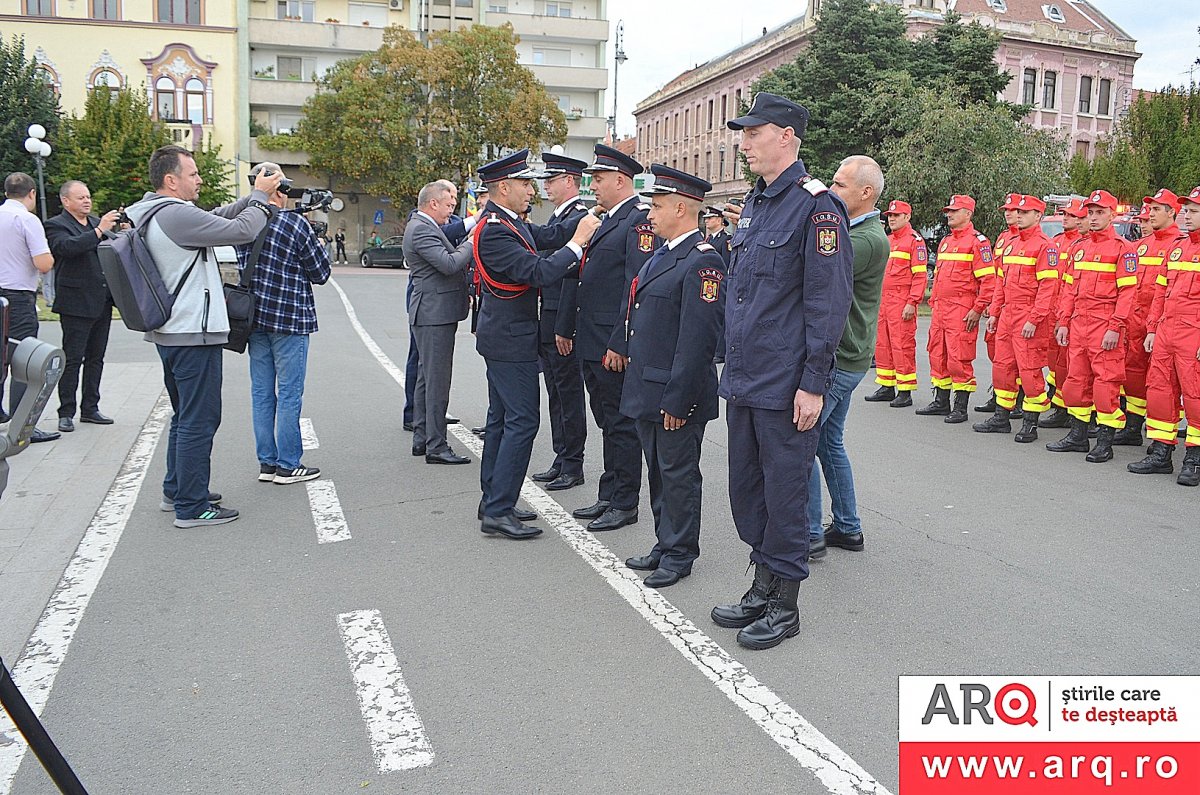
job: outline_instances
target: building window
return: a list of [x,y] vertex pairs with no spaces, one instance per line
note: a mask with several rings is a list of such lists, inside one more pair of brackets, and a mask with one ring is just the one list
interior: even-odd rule
[[379,3],[369,3],[349,2],[347,13],[347,22],[351,25],[364,25],[383,28],[388,25],[388,9],[386,5]]
[[289,19],[310,22],[314,21],[315,0],[277,0],[277,19]]
[[1089,76],[1080,76],[1079,101],[1079,113],[1090,114],[1092,111],[1092,78]]
[[685,109],[684,113],[683,132],[683,136],[686,138],[689,134],[689,130],[690,110]]
[[157,79],[154,86],[156,115],[159,120],[165,122],[175,119],[175,96],[176,86],[170,78],[164,76]]
[[728,106],[728,95],[723,95],[721,99],[721,127],[725,128],[728,118],[727,114]]
[[185,85],[185,95],[187,115],[188,120],[194,124],[203,124],[205,119],[205,91],[204,84],[198,79],[193,77],[188,79]]
[[710,131],[714,128],[715,116],[715,101],[711,99],[708,102],[708,115],[707,113],[708,123],[707,127]]
[[25,7],[27,16],[54,16],[54,0],[26,0]]
[[122,80],[119,74],[111,69],[102,69],[93,74],[91,85],[92,89],[103,87],[108,87],[111,98],[116,98],[122,85]]
[[1023,70],[1022,99],[1022,103],[1026,105],[1033,105],[1035,102],[1035,96],[1037,77],[1037,70],[1028,68]]
[[91,18],[103,20],[120,20],[120,11],[119,0],[91,0]]
[[1082,157],[1087,158],[1089,157],[1089,143],[1086,141],[1076,141],[1075,154]]
[[741,115],[742,94],[742,90],[740,89],[735,91],[734,104],[732,111],[733,115],[736,117]]
[[1097,111],[1098,115],[1107,116],[1111,115],[1112,110],[1111,103],[1111,80],[1102,78],[1099,82],[1099,91]]
[[700,159],[699,154],[695,154],[693,158],[693,167],[692,174],[697,176],[700,172]]
[[1062,24],[1066,21],[1062,9],[1057,5],[1043,5],[1041,8],[1046,18],[1051,21]]
[[562,0],[548,0],[545,4],[545,16],[571,17],[573,3]]
[[571,51],[566,49],[536,47],[532,49],[533,64],[537,65],[560,66],[570,66],[571,62]]
[[316,66],[315,59],[311,58],[289,57],[277,56],[277,74],[279,80],[296,81],[309,81],[315,72]]
[[158,21],[163,22],[177,24],[198,25],[202,24],[202,8],[200,0],[158,0],[157,6],[158,10]]
[[712,171],[712,152],[710,150],[705,152],[705,179],[711,182],[713,178]]
[[1042,105],[1043,109],[1054,109],[1056,105],[1057,73],[1053,71],[1045,71],[1043,78],[1043,88]]
[[997,13],[1006,13],[1007,9],[1007,5],[1006,0],[987,0],[987,4]]

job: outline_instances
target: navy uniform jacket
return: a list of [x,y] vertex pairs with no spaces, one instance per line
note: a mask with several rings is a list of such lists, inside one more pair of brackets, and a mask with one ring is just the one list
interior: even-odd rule
[[731,256],[731,237],[728,232],[722,229],[709,237],[707,241],[713,246],[716,251],[722,258],[727,267]]
[[569,291],[564,291],[556,328],[556,335],[575,340],[575,353],[584,360],[600,362],[609,349],[623,355],[626,351],[624,317],[630,283],[657,246],[647,215],[650,206],[639,202],[636,197],[628,200],[614,212],[607,215],[587,246],[577,282],[573,301],[569,301]]
[[[578,280],[574,276],[564,279],[559,285],[550,285],[542,289],[542,310],[557,312],[564,303],[573,308]],[[573,234],[580,218],[589,211],[586,205],[577,198],[558,216],[552,215],[545,226],[564,226],[570,229]],[[555,327],[548,321],[552,318],[544,318],[541,325],[541,343],[551,343],[555,342]]]
[[717,252],[697,231],[653,263],[653,272],[647,275],[645,266],[638,275],[628,321],[628,362],[620,406],[621,413],[633,419],[662,422],[661,410],[690,422],[705,422],[716,418],[719,413],[716,370],[713,360],[723,324],[726,267]]
[[745,206],[733,237],[726,301],[726,361],[720,385],[720,395],[737,406],[775,410],[792,409],[797,389],[822,395],[827,391],[836,351],[848,317],[852,294],[853,259],[844,204],[819,181],[808,176],[802,162],[797,161],[768,186],[760,177]]
[[[564,276],[575,272],[579,263],[571,249],[561,248],[573,235],[573,227],[528,225],[508,214],[504,209],[489,201],[475,234],[475,255],[477,268],[480,262],[488,277],[503,285],[518,285],[516,290],[496,289],[481,281],[480,290],[482,298],[476,331],[476,349],[483,357],[506,362],[535,362],[538,358],[538,288],[560,283]],[[556,250],[544,258],[536,252],[539,248]],[[529,287],[523,293],[520,286]]]

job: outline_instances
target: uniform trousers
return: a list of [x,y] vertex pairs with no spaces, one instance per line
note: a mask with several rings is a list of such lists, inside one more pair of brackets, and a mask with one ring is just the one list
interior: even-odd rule
[[1125,375],[1123,390],[1126,400],[1125,410],[1129,413],[1145,416],[1147,412],[1147,381],[1151,355],[1145,351],[1144,344],[1147,331],[1144,310],[1135,309],[1128,319],[1125,349]]
[[881,305],[879,316],[875,354],[876,368],[876,382],[883,386],[894,386],[898,392],[913,391],[917,388],[916,363],[916,342],[917,320],[915,315],[911,321],[902,321],[902,312],[905,304],[904,300],[890,305]]
[[1187,423],[1186,447],[1200,446],[1200,361],[1196,359],[1200,344],[1200,328],[1177,317],[1164,320],[1160,325],[1154,341],[1147,378],[1148,414],[1146,422],[1148,439],[1171,445],[1177,444],[1177,426],[1181,396]]
[[807,526],[808,488],[820,433],[819,424],[806,432],[796,431],[792,409],[774,410],[743,407],[730,402],[726,408],[729,444],[729,499],[735,525],[742,540],[751,547],[751,561],[765,565],[776,576],[790,580],[805,580],[808,576],[809,533]]
[[1071,319],[1068,332],[1070,373],[1063,387],[1065,402],[1072,417],[1089,422],[1094,405],[1098,424],[1120,429],[1125,426],[1125,416],[1119,404],[1120,389],[1125,377],[1124,358],[1124,340],[1119,340],[1114,350],[1102,350],[1102,340],[1108,330],[1106,318],[1096,318],[1080,314]]
[[674,432],[664,429],[663,422],[638,420],[635,425],[647,465],[651,509],[654,517],[657,541],[650,555],[659,561],[659,567],[682,574],[690,574],[693,562],[698,558],[701,521],[702,489],[702,475],[699,464],[706,422],[688,423]]
[[625,373],[609,371],[598,361],[584,361],[583,374],[593,415],[602,432],[604,471],[599,481],[598,499],[610,502],[612,509],[631,510],[637,508],[640,497],[641,473],[641,449],[634,421],[620,413],[621,395]]
[[1014,410],[1019,386],[1024,389],[1025,396],[1021,409],[1034,413],[1041,413],[1049,408],[1043,369],[1047,365],[1049,340],[1046,333],[1046,319],[1030,339],[1023,338],[1021,331],[1028,320],[1029,307],[1006,306],[997,324],[996,342],[992,375],[993,387],[998,408]]
[[970,331],[966,331],[964,319],[973,306],[954,304],[943,300],[936,302],[933,311],[927,348],[929,354],[932,383],[935,387],[957,391],[975,392],[977,388],[973,365],[977,350],[978,326]]
[[536,362],[507,362],[485,358],[489,403],[481,464],[482,511],[485,516],[498,517],[508,515],[515,506],[527,471],[534,442],[540,422],[540,397],[538,383],[538,366]]
[[[74,418],[77,407],[83,416],[99,414],[100,386],[112,319],[112,303],[106,303],[104,312],[97,319],[64,314],[60,316],[63,350],[66,362],[58,387],[59,406],[57,415],[61,418]],[[76,397],[82,369],[82,400],[77,404]]]
[[[572,477],[582,475],[587,428],[583,378],[578,358],[574,352],[564,357],[560,354],[551,334],[551,341],[539,343],[539,357],[547,391],[553,450],[556,454],[553,467],[559,469],[560,475]],[[558,311],[542,309],[541,325],[553,329]]]
[[1066,408],[1063,389],[1069,376],[1069,347],[1058,345],[1053,336],[1056,325],[1051,331],[1051,338],[1048,344],[1048,360],[1049,364],[1047,382],[1056,388],[1051,402],[1054,407]]

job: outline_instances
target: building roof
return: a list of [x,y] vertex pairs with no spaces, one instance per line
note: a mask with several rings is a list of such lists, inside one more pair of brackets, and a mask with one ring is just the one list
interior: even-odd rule
[[[1101,12],[1089,0],[953,0],[954,10],[968,18],[975,16],[988,16],[1000,21],[1029,24],[1039,22],[1050,24],[1062,29],[1082,33],[1104,33],[1116,40],[1132,41],[1132,37]],[[1054,8],[1060,12],[1062,21],[1058,21]]]
[[631,157],[635,156],[637,144],[637,140],[635,136],[631,136],[617,141],[614,146],[620,152]]

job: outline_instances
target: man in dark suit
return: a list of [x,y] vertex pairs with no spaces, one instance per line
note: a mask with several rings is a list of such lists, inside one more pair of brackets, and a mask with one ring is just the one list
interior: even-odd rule
[[609,146],[595,145],[596,162],[588,168],[599,207],[607,214],[588,246],[587,254],[580,267],[574,306],[561,305],[555,339],[563,356],[575,350],[579,356],[594,418],[602,431],[604,472],[599,482],[597,502],[573,512],[574,517],[591,520],[587,527],[594,531],[612,530],[637,521],[641,479],[641,448],[633,421],[620,413],[621,392],[627,363],[624,318],[631,281],[654,250],[654,234],[646,216],[649,206],[638,202],[632,180],[644,169],[636,160]]
[[649,554],[625,561],[630,568],[653,572],[644,581],[648,587],[665,588],[688,576],[698,555],[703,482],[699,464],[706,423],[719,416],[716,369],[713,360],[723,325],[725,263],[712,245],[704,240],[695,222],[703,198],[712,187],[708,181],[656,163],[650,168],[656,180],[649,192],[653,204],[648,216],[657,237],[668,241],[644,264],[633,281],[627,313],[628,362],[621,402],[621,413],[634,420],[646,461],[657,542]]
[[[491,186],[490,200],[474,233],[476,274],[482,291],[476,333],[476,349],[485,359],[489,393],[489,404],[480,479],[483,496],[479,511],[482,532],[517,539],[532,538],[543,531],[522,523],[536,515],[515,513],[516,504],[540,420],[540,399],[538,387],[538,288],[558,283],[567,275],[576,271],[583,247],[600,223],[592,214],[583,214],[577,223],[543,227],[525,224],[518,218],[533,196],[532,180],[540,174],[527,167],[528,150],[522,150],[481,167],[480,177]],[[563,246],[548,256],[541,256],[538,249],[552,249]]]
[[[573,276],[558,284],[544,287],[541,292],[539,347],[539,358],[547,390],[550,422],[555,460],[547,471],[531,475],[534,481],[547,483],[546,489],[550,491],[569,489],[584,483],[583,466],[587,429],[584,389],[579,363],[573,352],[563,355],[556,345],[555,332],[561,299],[564,294],[570,296],[567,303],[572,303],[577,281]],[[553,153],[545,153],[543,157],[547,176],[542,185],[556,208],[547,222],[548,226],[574,223],[589,210],[579,198],[579,187],[586,162]]]
[[725,218],[721,210],[715,207],[706,206],[700,216],[702,221],[705,241],[711,244],[716,251],[722,258],[727,268],[731,252],[731,237],[727,229],[729,221]]
[[418,210],[406,227],[402,247],[410,270],[411,298],[408,311],[411,330],[418,354],[418,370],[414,393],[413,438],[413,456],[423,455],[429,464],[467,464],[469,459],[454,453],[446,439],[446,411],[450,392],[455,336],[459,322],[467,317],[469,302],[464,273],[472,252],[469,239],[454,247],[441,229],[454,210],[455,195],[442,181],[424,185],[418,196]]
[[83,373],[82,398],[78,405],[81,422],[106,425],[114,422],[99,411],[100,387],[113,310],[113,301],[99,262],[97,247],[104,234],[116,226],[121,213],[113,209],[100,218],[91,215],[92,199],[87,185],[78,180],[68,180],[59,188],[63,212],[45,222],[46,237],[55,260],[55,298],[51,309],[59,314],[66,365],[58,384],[58,431],[73,432],[76,398],[81,368]]

